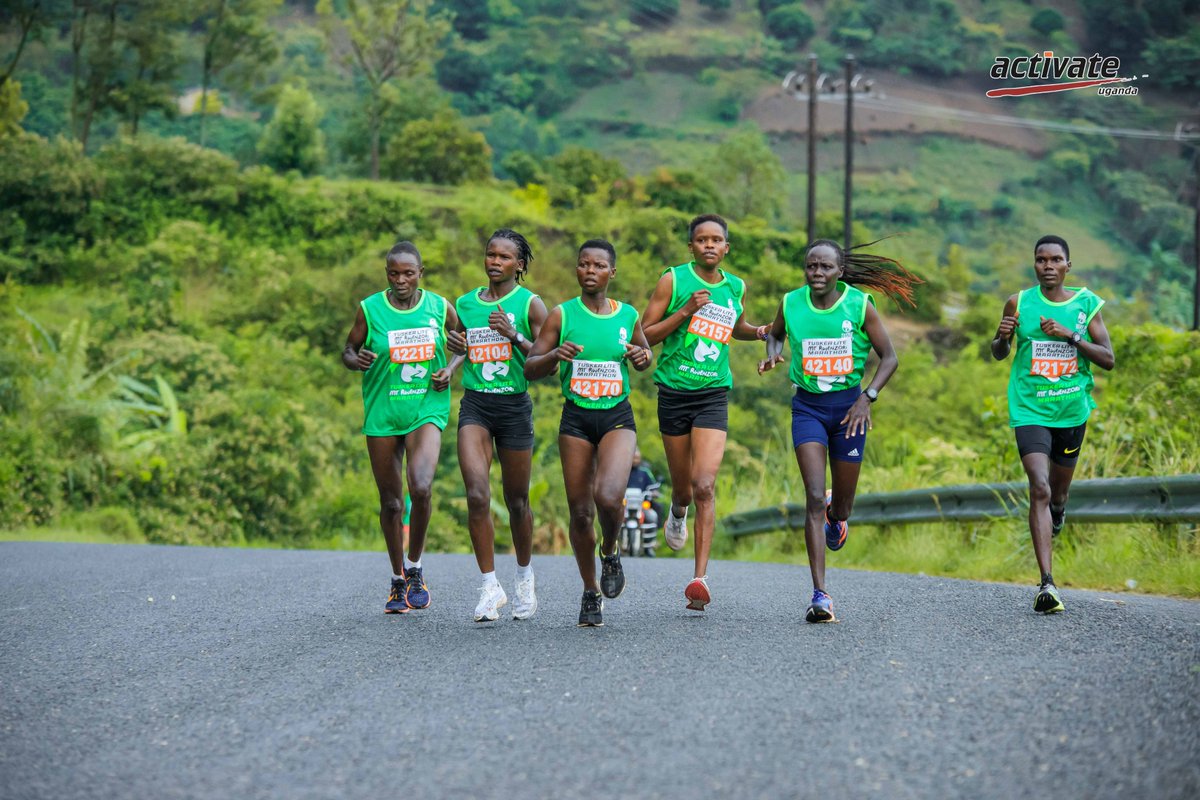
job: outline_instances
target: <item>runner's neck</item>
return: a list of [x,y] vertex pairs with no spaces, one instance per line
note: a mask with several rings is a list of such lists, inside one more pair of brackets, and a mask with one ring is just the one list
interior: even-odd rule
[[415,290],[407,305],[400,299],[396,297],[393,289],[389,288],[387,291],[387,299],[390,305],[399,310],[411,310],[418,305],[423,294],[423,290],[419,288]]

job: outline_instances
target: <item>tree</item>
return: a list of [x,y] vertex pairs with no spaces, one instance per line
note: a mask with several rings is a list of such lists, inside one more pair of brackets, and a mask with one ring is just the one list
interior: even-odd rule
[[28,112],[29,106],[21,97],[21,83],[10,79],[0,82],[0,138],[17,134],[21,130],[20,123]]
[[794,47],[802,46],[811,38],[815,31],[815,24],[812,18],[800,3],[793,3],[776,8],[767,14],[765,22],[768,32],[774,37]]
[[359,73],[368,86],[367,116],[370,139],[370,176],[377,181],[380,171],[380,130],[385,104],[383,89],[394,80],[415,77],[428,71],[440,55],[436,44],[450,31],[450,21],[444,14],[428,15],[432,0],[346,0],[347,16],[343,19],[335,14],[332,0],[319,0],[317,8],[322,28],[336,57],[345,66]]
[[200,102],[198,106],[201,110],[200,129],[200,144],[205,145],[205,128],[208,91],[212,83],[222,72],[236,64],[242,67],[242,78],[248,80],[276,58],[278,52],[273,33],[267,25],[267,18],[280,7],[282,0],[196,0],[192,12],[198,26],[202,26],[204,37]]
[[1048,8],[1043,8],[1034,13],[1030,21],[1030,27],[1035,31],[1044,36],[1048,36],[1056,31],[1062,30],[1065,26],[1065,21],[1061,13],[1054,9]]
[[284,88],[277,104],[274,116],[265,128],[258,144],[258,151],[264,162],[277,170],[297,170],[305,174],[315,173],[323,162],[325,154],[324,136],[319,127],[322,112],[306,84],[302,81]]
[[769,219],[777,214],[781,206],[786,174],[780,160],[773,152],[761,131],[756,128],[746,128],[730,136],[718,147],[716,160],[723,170],[720,182],[725,203],[733,217],[756,216]]
[[177,111],[173,82],[182,63],[182,51],[180,29],[185,20],[182,8],[171,3],[160,3],[153,0],[140,0],[121,29],[122,57],[114,85],[103,104],[121,113],[129,122],[132,135],[137,135],[140,120],[148,111],[159,110],[173,117]]
[[54,26],[69,13],[69,4],[63,0],[7,0],[0,8],[0,27],[9,30],[15,30],[18,34],[17,45],[11,58],[0,73],[0,91],[14,73],[25,47],[29,41],[37,39],[44,30]]
[[469,181],[483,180],[491,176],[491,150],[482,134],[470,130],[454,111],[442,111],[432,119],[411,121],[402,128],[399,135],[389,141],[385,161],[388,175],[394,178],[445,184],[459,184]]

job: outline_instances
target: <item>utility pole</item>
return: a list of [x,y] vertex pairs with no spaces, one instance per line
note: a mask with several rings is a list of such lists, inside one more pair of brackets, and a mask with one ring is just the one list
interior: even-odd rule
[[844,144],[845,149],[844,168],[844,192],[843,215],[844,219],[843,240],[843,251],[848,251],[851,246],[852,198],[853,152],[853,102],[854,84],[857,78],[854,74],[855,60],[853,55],[847,54],[844,61],[845,67],[845,88],[846,94],[845,109]]
[[809,57],[808,78],[809,99],[808,112],[808,135],[807,160],[808,164],[807,179],[807,241],[811,243],[815,236],[816,154],[816,135],[818,76],[818,58],[816,54],[810,53]]

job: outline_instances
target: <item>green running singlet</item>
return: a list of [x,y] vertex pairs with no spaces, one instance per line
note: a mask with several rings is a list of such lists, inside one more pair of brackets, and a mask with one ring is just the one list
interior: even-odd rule
[[867,302],[874,306],[873,297],[855,287],[839,280],[836,288],[842,294],[830,309],[818,309],[812,305],[810,287],[804,286],[785,295],[783,305],[785,327],[791,350],[790,380],[797,387],[816,394],[853,388],[861,383],[871,345],[864,328]]
[[367,321],[368,333],[363,346],[378,356],[362,378],[364,413],[363,434],[367,436],[402,436],[430,421],[442,430],[448,422],[450,406],[450,391],[433,391],[432,374],[445,366],[445,325],[447,301],[437,294],[421,289],[421,300],[410,310],[398,310],[388,301],[386,290],[370,296],[360,303]]
[[580,297],[561,304],[562,323],[559,344],[570,341],[582,347],[582,352],[571,362],[560,362],[559,369],[563,396],[582,408],[595,409],[608,409],[617,405],[629,395],[630,386],[625,347],[631,340],[638,318],[638,313],[632,306],[610,299],[611,314],[598,315],[585,306]]
[[491,394],[519,394],[527,391],[528,384],[523,371],[526,358],[524,352],[508,339],[489,328],[488,317],[501,306],[515,329],[527,339],[532,338],[528,315],[531,302],[535,295],[527,289],[518,285],[504,297],[491,302],[480,300],[480,294],[488,287],[481,287],[457,298],[456,309],[466,333],[468,348],[464,369],[462,383],[464,389]]
[[1011,367],[1008,391],[1010,426],[1038,425],[1057,428],[1074,427],[1085,423],[1096,405],[1092,397],[1094,383],[1090,361],[1080,357],[1071,341],[1045,335],[1040,326],[1040,317],[1053,319],[1069,330],[1080,332],[1084,341],[1091,341],[1087,326],[1106,302],[1086,288],[1063,287],[1076,293],[1064,302],[1053,302],[1046,299],[1038,286],[1018,293],[1017,310],[1018,320],[1015,332],[1016,349]]
[[663,318],[674,313],[686,304],[693,293],[702,289],[710,291],[710,302],[694,314],[665,338],[654,377],[656,383],[678,390],[698,390],[721,387],[732,387],[733,381],[729,363],[729,344],[737,319],[743,314],[744,281],[723,270],[718,270],[722,280],[709,284],[696,274],[694,261],[667,269],[664,273],[672,275],[672,296]]

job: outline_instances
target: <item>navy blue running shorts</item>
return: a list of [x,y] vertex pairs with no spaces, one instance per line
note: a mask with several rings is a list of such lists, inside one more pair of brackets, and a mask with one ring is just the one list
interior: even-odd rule
[[846,439],[849,423],[842,424],[842,420],[861,393],[860,387],[855,386],[848,389],[819,394],[797,389],[792,401],[792,436],[794,448],[806,443],[819,443],[826,446],[830,459],[851,462],[862,462],[865,450],[866,430]]

